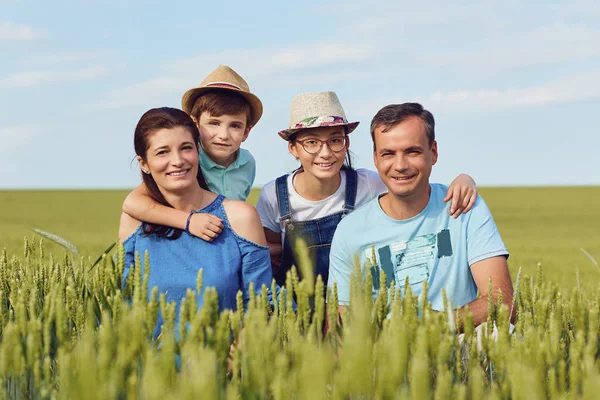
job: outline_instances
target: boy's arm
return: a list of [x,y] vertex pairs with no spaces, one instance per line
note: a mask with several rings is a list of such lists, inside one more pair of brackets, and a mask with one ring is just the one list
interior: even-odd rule
[[[132,191],[126,198],[123,204],[123,212],[140,221],[171,227],[183,230],[185,230],[189,213],[162,205],[152,199],[145,185],[141,184]],[[190,220],[189,229],[189,233],[206,241],[211,241],[221,233],[223,226],[221,219],[213,215],[204,213],[194,213]]]
[[452,200],[451,206],[449,212],[454,218],[458,218],[459,214],[469,212],[473,206],[477,197],[477,187],[475,182],[472,177],[466,174],[460,174],[450,183],[446,196],[443,201],[445,202]]
[[186,225],[188,214],[186,212],[162,205],[155,201],[150,195],[145,185],[141,184],[132,191],[126,198],[122,206],[123,212],[138,220],[154,224],[162,225],[184,230]]

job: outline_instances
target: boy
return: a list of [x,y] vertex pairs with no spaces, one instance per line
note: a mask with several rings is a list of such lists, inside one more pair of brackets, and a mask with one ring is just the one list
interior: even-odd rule
[[[240,148],[241,143],[245,141],[251,129],[259,120],[262,115],[262,104],[259,98],[250,92],[246,81],[232,69],[226,66],[220,66],[204,79],[200,86],[188,90],[182,97],[182,109],[191,116],[199,128],[201,140],[199,154],[199,163],[210,190],[231,199],[244,200],[249,194],[255,178],[255,160],[247,150]],[[210,214],[202,213],[189,214],[157,203],[148,196],[146,187],[142,184],[132,191],[124,201],[123,211],[136,219],[185,230],[203,240],[210,241],[217,237],[223,227],[221,219]]]

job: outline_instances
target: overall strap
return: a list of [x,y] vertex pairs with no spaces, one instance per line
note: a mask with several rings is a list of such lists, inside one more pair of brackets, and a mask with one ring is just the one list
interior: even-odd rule
[[279,212],[280,214],[279,222],[284,224],[284,226],[291,221],[291,213],[289,205],[289,195],[287,185],[287,179],[288,175],[287,174],[277,178],[275,183],[276,189],[276,194]]
[[343,212],[344,216],[350,213],[354,210],[356,201],[357,191],[357,187],[358,175],[355,169],[349,169],[345,171],[346,179],[345,196],[345,200]]

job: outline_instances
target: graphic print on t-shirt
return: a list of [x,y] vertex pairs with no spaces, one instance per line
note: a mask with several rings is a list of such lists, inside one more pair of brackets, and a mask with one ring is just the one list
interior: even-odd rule
[[382,246],[370,247],[364,250],[364,256],[374,266],[379,268],[372,267],[371,271],[373,278],[373,289],[378,290],[381,284],[379,271],[380,267],[386,274],[386,286],[390,286],[392,280],[395,281],[396,288],[403,288],[408,277],[408,282],[411,286],[418,285],[429,279],[436,255],[437,249],[437,258],[450,257],[453,253],[449,230],[445,229],[437,233],[427,234],[415,237],[409,240],[398,240]]

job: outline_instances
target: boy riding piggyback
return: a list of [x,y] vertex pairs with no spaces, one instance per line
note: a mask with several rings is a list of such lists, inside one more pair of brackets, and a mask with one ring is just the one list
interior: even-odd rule
[[[226,66],[220,66],[210,73],[199,86],[188,90],[182,97],[182,109],[191,116],[198,126],[200,133],[199,163],[210,190],[227,198],[237,200],[245,200],[249,194],[255,178],[256,168],[254,157],[247,150],[239,148],[261,117],[263,109],[260,99],[250,92],[248,85],[244,79],[232,69]],[[210,242],[222,231],[223,225],[221,219],[211,214],[201,213],[188,214],[152,200],[146,187],[143,183],[130,193],[123,204],[123,211],[138,220],[185,230],[189,233]]]

